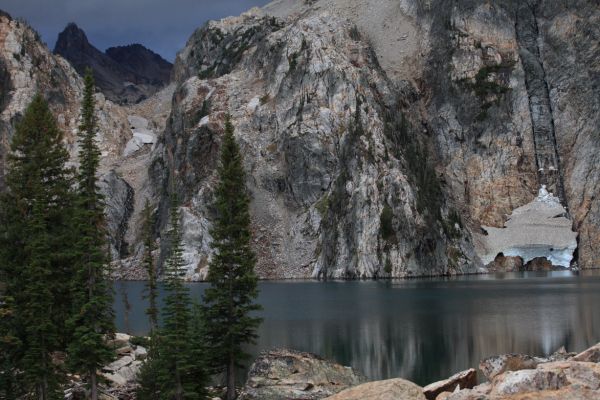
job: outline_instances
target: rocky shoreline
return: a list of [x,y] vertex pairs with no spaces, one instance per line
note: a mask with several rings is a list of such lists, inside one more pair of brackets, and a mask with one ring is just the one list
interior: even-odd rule
[[[277,349],[261,353],[249,369],[247,379],[238,396],[239,400],[368,400],[552,400],[557,399],[591,400],[600,398],[600,342],[580,353],[569,353],[563,347],[548,357],[541,357],[523,354],[506,354],[489,357],[480,362],[477,370],[473,368],[459,372],[446,379],[422,387],[412,382],[399,378],[370,382],[358,371],[312,354],[288,349]],[[99,371],[106,383],[102,390],[103,400],[122,399],[135,399],[136,375],[147,354],[139,338],[118,333],[112,342],[118,357],[114,362]],[[77,377],[71,377],[71,387],[65,391],[65,400],[84,398],[83,386]],[[212,388],[215,400],[219,400],[220,388]]]

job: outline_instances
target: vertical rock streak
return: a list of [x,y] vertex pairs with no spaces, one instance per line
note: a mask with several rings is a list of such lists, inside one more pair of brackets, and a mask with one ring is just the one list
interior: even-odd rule
[[538,180],[540,185],[545,185],[560,198],[561,202],[568,210],[555,134],[555,128],[548,87],[546,80],[545,71],[541,59],[538,41],[539,34],[536,14],[537,0],[518,2],[516,13],[516,30],[520,56],[525,75],[525,81],[529,99],[530,114],[531,114]]

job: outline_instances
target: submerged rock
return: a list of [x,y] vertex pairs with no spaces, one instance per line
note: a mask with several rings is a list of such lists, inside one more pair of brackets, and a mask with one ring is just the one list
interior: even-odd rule
[[303,400],[322,399],[365,381],[364,377],[357,373],[352,368],[342,366],[309,353],[300,352],[291,350],[281,349],[263,353],[252,365],[249,372],[247,381],[240,396],[240,400],[263,400],[294,399]]
[[[577,233],[572,231],[572,221],[568,218],[566,209],[561,205],[560,200],[547,191],[543,185],[536,200],[514,210],[503,228],[483,227],[488,235],[483,237],[484,247],[481,251],[481,258],[485,264],[490,264],[501,254],[505,257],[520,257],[525,265],[533,261],[530,267],[535,270],[546,269],[556,266],[569,267],[573,258],[573,254],[577,246]],[[547,260],[545,264],[543,259]]]

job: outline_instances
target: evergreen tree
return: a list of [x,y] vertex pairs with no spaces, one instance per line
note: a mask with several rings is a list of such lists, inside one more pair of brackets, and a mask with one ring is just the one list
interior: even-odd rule
[[191,313],[188,330],[188,349],[186,353],[187,360],[186,362],[188,366],[184,380],[187,386],[187,392],[194,394],[193,398],[199,400],[209,398],[206,388],[209,382],[209,378],[208,369],[206,363],[208,350],[206,346],[206,330],[202,306],[194,302],[191,309]]
[[[71,302],[68,279],[72,275],[69,222],[71,215],[73,199],[71,190],[72,174],[65,166],[69,156],[62,144],[63,136],[46,102],[40,95],[36,95],[27,109],[22,120],[17,126],[12,142],[6,179],[8,190],[2,196],[0,208],[0,278],[5,284],[3,298],[8,300],[2,306],[2,346],[6,353],[1,357],[4,371],[2,375],[9,385],[8,396],[15,395],[18,389],[36,393],[37,398],[46,399],[56,397],[57,367],[51,363],[51,352],[62,350],[67,339],[65,321]],[[19,382],[15,381],[20,373],[27,378]]]
[[19,363],[22,346],[20,340],[17,335],[15,322],[16,318],[14,310],[13,299],[4,295],[0,295],[0,398],[8,400],[14,400],[23,396],[22,386],[20,383],[20,372]]
[[52,362],[51,353],[57,346],[57,328],[52,320],[53,305],[52,290],[48,283],[52,278],[53,273],[50,262],[47,256],[51,251],[45,225],[43,207],[38,200],[34,205],[32,219],[28,232],[30,238],[26,245],[26,252],[29,257],[29,264],[24,271],[25,279],[24,291],[29,296],[23,307],[23,313],[22,317],[27,339],[24,351],[23,364],[25,375],[25,382],[31,384],[36,397],[41,400],[58,399],[63,397],[58,389],[58,381],[55,367]]
[[167,368],[164,388],[169,391],[168,397],[177,400],[182,400],[185,396],[184,380],[187,365],[185,355],[187,344],[188,323],[190,316],[190,301],[189,292],[181,279],[180,272],[184,268],[182,237],[180,222],[181,216],[177,199],[175,194],[171,200],[170,221],[171,227],[169,233],[170,255],[166,263],[165,278],[165,286],[166,294],[164,307],[162,312],[163,326],[160,333],[159,354]]
[[147,199],[142,213],[143,225],[143,233],[144,251],[142,259],[142,264],[147,273],[148,277],[146,284],[146,289],[145,296],[149,302],[149,306],[145,313],[149,316],[150,330],[150,335],[152,338],[152,334],[158,327],[158,312],[157,299],[158,295],[157,291],[158,287],[157,281],[157,277],[153,253],[156,248],[155,241],[153,236],[154,220],[151,206]]
[[215,368],[215,372],[226,372],[227,400],[235,399],[235,369],[241,366],[240,362],[248,357],[243,348],[244,344],[253,343],[257,337],[256,330],[261,322],[261,318],[253,317],[252,313],[262,308],[254,302],[258,295],[257,277],[254,272],[255,258],[250,246],[251,235],[250,231],[249,198],[245,185],[242,157],[234,137],[234,129],[229,116],[226,121],[225,132],[222,145],[220,165],[218,170],[219,182],[215,192],[217,217],[212,232],[213,241],[212,245],[215,251],[208,276],[210,286],[204,294],[207,342],[211,351],[210,365]]
[[140,372],[139,379],[138,399],[143,400],[149,399],[179,400],[188,399],[201,400],[207,398],[206,388],[207,374],[204,365],[204,336],[201,316],[196,309],[191,310],[189,291],[183,282],[181,275],[184,265],[179,205],[175,195],[171,200],[170,219],[170,229],[168,235],[170,247],[170,254],[166,262],[165,277],[165,285],[166,295],[162,312],[163,326],[152,333],[150,353]]
[[80,168],[78,179],[77,209],[74,220],[77,237],[73,246],[77,255],[76,272],[73,283],[74,310],[69,322],[73,330],[73,338],[68,348],[70,368],[88,377],[91,400],[97,400],[98,395],[96,370],[113,360],[114,355],[104,339],[114,333],[114,321],[112,307],[112,292],[107,278],[108,250],[104,220],[104,201],[97,184],[97,176],[100,154],[95,138],[97,127],[94,96],[94,81],[89,68],[84,79],[85,87],[82,108],[82,121],[79,128]]

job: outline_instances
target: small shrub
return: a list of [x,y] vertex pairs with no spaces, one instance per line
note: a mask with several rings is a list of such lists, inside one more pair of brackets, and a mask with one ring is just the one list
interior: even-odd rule
[[384,272],[389,275],[390,274],[392,273],[392,269],[393,269],[392,263],[389,257],[389,255],[386,259],[384,267]]
[[141,346],[147,348],[148,348],[150,344],[150,340],[146,337],[140,336],[132,336],[129,341],[131,345],[137,346]]
[[393,225],[393,211],[390,206],[386,204],[383,209],[380,218],[380,234],[383,239],[388,242],[393,242],[395,239],[395,231]]

